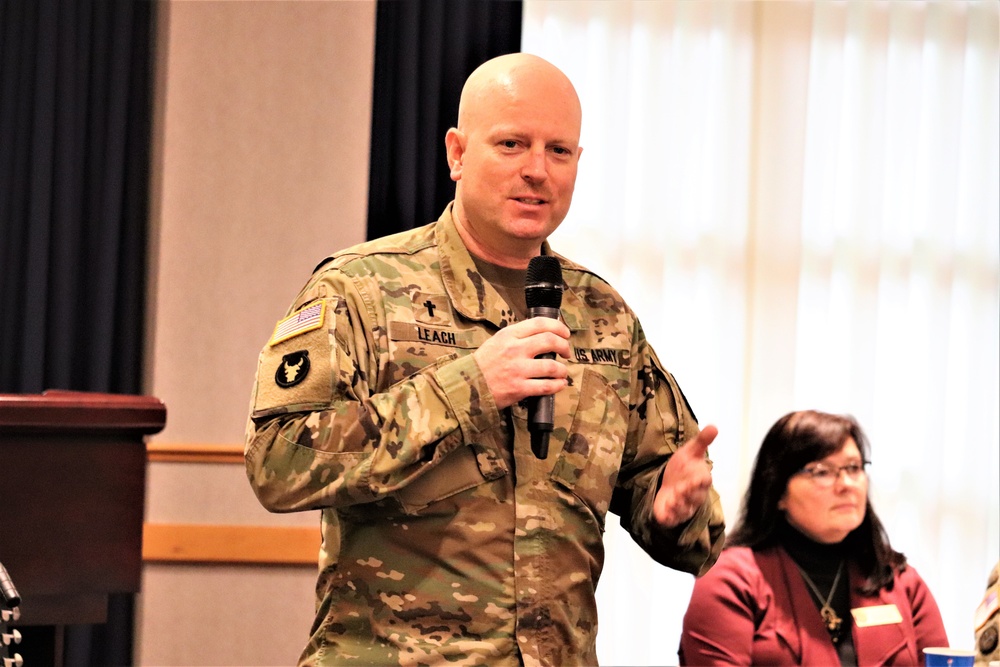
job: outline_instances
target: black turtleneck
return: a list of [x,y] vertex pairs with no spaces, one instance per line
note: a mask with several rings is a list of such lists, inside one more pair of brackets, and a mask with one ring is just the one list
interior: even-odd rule
[[[782,519],[778,528],[778,537],[782,546],[793,560],[808,576],[824,596],[828,595],[835,579],[840,562],[844,562],[844,568],[830,603],[833,610],[843,620],[836,636],[838,640],[834,643],[839,655],[841,665],[857,665],[857,656],[853,645],[852,628],[853,621],[850,611],[850,600],[849,571],[850,555],[844,543],[826,544],[815,542],[790,525]],[[808,584],[804,582],[818,611],[822,608],[824,600],[817,600]]]

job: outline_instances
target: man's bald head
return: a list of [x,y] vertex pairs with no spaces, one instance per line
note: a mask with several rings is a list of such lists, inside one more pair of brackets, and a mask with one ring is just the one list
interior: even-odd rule
[[535,55],[524,53],[513,53],[500,56],[487,61],[474,70],[463,87],[459,104],[457,128],[465,133],[481,120],[481,113],[494,113],[498,105],[502,105],[523,95],[538,94],[553,99],[562,98],[575,112],[575,118],[567,118],[567,125],[579,127],[582,113],[579,99],[573,84],[561,70],[547,60]]

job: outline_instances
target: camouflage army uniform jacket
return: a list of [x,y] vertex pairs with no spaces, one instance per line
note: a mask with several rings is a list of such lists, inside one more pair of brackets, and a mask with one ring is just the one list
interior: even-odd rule
[[547,460],[532,455],[523,405],[499,411],[471,352],[514,318],[508,305],[479,274],[456,229],[449,208],[436,223],[340,251],[316,271],[260,355],[246,446],[247,476],[262,505],[274,512],[322,509],[322,541],[316,622],[300,664],[596,665],[596,588],[603,564],[602,539],[608,510],[618,514],[625,529],[656,561],[693,574],[707,569],[717,558],[725,534],[721,506],[716,491],[690,521],[670,531],[654,524],[651,507],[663,464],[678,445],[697,433],[698,425],[674,379],[661,367],[632,312],[607,282],[559,256],[566,288],[560,313],[571,331],[570,385],[556,395],[556,420]]

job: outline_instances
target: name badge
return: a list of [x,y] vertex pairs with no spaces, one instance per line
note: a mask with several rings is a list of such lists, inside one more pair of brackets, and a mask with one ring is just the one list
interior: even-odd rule
[[856,608],[852,609],[851,612],[856,626],[860,628],[901,623],[903,619],[895,603],[887,605],[871,606]]

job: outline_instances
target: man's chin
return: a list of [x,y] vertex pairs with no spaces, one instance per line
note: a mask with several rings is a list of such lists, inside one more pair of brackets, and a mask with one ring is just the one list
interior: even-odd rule
[[519,239],[527,241],[543,241],[558,227],[558,223],[553,223],[548,216],[540,216],[536,218],[528,216],[519,216],[516,218],[509,220],[505,226],[506,231],[512,236]]

